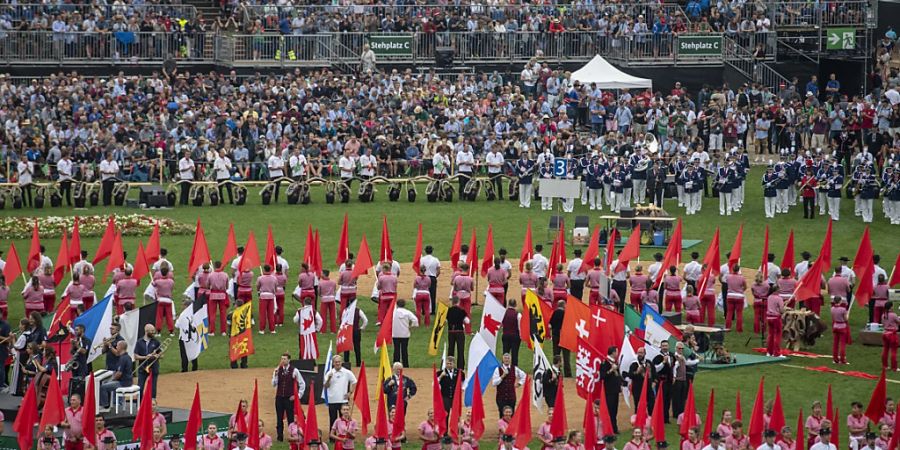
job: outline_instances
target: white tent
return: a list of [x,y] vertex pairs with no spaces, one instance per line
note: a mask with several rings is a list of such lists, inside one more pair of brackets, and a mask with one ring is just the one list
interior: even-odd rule
[[583,83],[596,83],[597,87],[604,89],[619,89],[652,88],[652,80],[633,76],[625,73],[615,67],[598,54],[593,59],[580,69],[572,73],[571,80]]

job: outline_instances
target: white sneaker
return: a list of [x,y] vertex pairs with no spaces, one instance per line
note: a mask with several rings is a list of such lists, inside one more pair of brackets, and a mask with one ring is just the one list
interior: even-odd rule
[[258,330],[260,331],[258,332],[260,335],[264,335],[266,333],[262,330]]

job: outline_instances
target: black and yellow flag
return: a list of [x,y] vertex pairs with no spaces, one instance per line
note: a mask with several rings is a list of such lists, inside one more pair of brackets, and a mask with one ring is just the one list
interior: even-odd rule
[[252,302],[248,302],[234,309],[232,315],[229,346],[230,361],[235,362],[241,358],[255,353],[253,344],[252,325]]
[[437,356],[438,352],[438,347],[440,343],[443,332],[446,326],[447,313],[448,311],[448,306],[442,302],[436,302],[436,311],[433,328],[431,333],[429,342],[428,353],[433,356]]

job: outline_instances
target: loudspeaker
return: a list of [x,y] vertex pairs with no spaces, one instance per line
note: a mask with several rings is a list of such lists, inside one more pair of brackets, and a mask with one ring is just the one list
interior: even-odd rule
[[159,186],[141,186],[139,196],[139,204],[144,204],[148,207],[164,207],[168,206],[165,192],[163,188]]
[[439,67],[452,67],[455,54],[455,50],[451,47],[437,47],[435,50],[435,64]]

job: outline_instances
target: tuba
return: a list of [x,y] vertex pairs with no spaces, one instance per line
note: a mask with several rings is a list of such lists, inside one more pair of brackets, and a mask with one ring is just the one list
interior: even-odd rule
[[659,142],[653,134],[646,133],[644,136],[645,141],[644,142],[644,148],[648,153],[652,154],[656,154],[659,149]]

